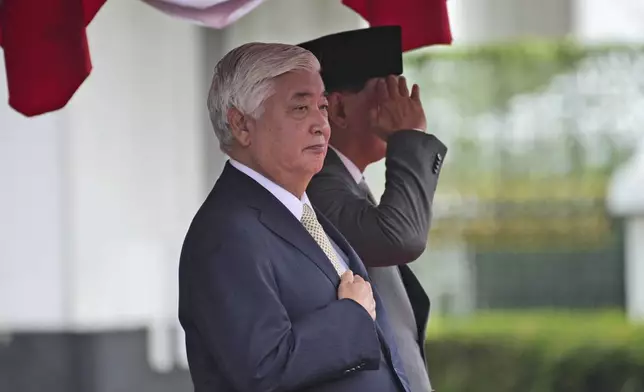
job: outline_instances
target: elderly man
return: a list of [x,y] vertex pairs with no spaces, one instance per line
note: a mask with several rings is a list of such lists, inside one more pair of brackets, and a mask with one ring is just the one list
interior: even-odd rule
[[[435,136],[425,133],[426,121],[417,86],[413,86],[410,94],[404,77],[398,77],[402,72],[401,32],[399,27],[389,26],[349,31],[320,38],[300,45],[318,56],[322,64],[323,79],[329,93],[329,119],[332,129],[331,146],[322,171],[313,178],[307,191],[313,203],[347,239],[367,267],[374,286],[379,292],[389,316],[405,371],[414,392],[430,392],[431,386],[424,358],[424,340],[429,311],[429,299],[410,268],[406,264],[418,258],[425,249],[430,225],[432,202],[446,148]],[[378,205],[362,176],[368,165],[386,157],[385,190]]]
[[327,101],[317,59],[308,51],[294,45],[253,43],[244,45],[228,53],[216,66],[208,100],[211,121],[221,148],[230,158],[217,182],[195,217],[185,239],[179,269],[179,317],[185,333],[191,375],[197,392],[311,391],[316,392],[410,392],[388,321],[377,292],[372,291],[364,266],[347,242],[326,219],[312,208],[305,191],[311,179],[323,166],[330,132],[327,116]]

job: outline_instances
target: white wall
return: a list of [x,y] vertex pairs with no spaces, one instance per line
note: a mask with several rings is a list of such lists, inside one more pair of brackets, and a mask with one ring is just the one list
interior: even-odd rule
[[625,41],[632,42],[642,42],[644,38],[644,3],[640,0],[542,0],[538,1],[528,0],[448,0],[448,6],[455,45],[466,43],[478,43],[529,37],[559,38],[569,35],[587,42]]
[[65,109],[54,114],[28,119],[13,112],[4,103],[0,108],[0,169],[3,185],[0,195],[0,239],[0,326],[7,328],[48,328],[89,329],[145,325],[159,318],[176,319],[176,267],[183,235],[203,196],[204,167],[202,150],[204,98],[207,88],[201,77],[202,58],[201,35],[199,28],[166,17],[140,2],[109,2],[101,11],[88,30],[94,68],[92,74]]
[[615,172],[612,177],[607,194],[607,207],[612,214],[623,219],[625,229],[624,250],[625,264],[624,270],[626,305],[626,312],[630,319],[637,322],[644,323],[644,267],[644,215],[644,167],[644,139],[643,137],[633,157]]
[[227,49],[231,49],[244,43],[253,41],[278,42],[296,44],[317,38],[324,35],[342,31],[366,27],[367,25],[361,17],[338,0],[271,0],[265,2],[255,10],[227,29]]
[[74,235],[71,248],[74,274],[73,296],[77,299],[71,321],[79,325],[118,325],[124,321],[137,322],[162,313],[169,317],[176,315],[176,307],[166,306],[174,303],[176,295],[167,275],[175,272],[182,240],[190,220],[202,198],[203,169],[200,165],[203,103],[207,88],[200,77],[202,53],[198,28],[169,18],[138,2],[115,2],[107,4],[90,28],[90,46],[93,50],[94,71],[88,83],[78,93],[69,107],[69,169],[72,180],[70,196],[73,202],[71,224]]
[[575,36],[586,42],[644,42],[644,3],[640,0],[614,0],[610,1],[598,0],[575,0],[575,13],[576,17],[575,30]]
[[[17,324],[46,327],[63,325],[66,314],[65,299],[65,251],[62,233],[66,229],[65,211],[65,145],[65,133],[61,128],[64,118],[56,113],[29,120],[11,109],[7,103],[6,80],[4,72],[0,72],[0,181],[0,330],[11,324]],[[0,55],[0,69],[4,70],[4,59]]]
[[477,43],[512,40],[521,37],[562,37],[570,34],[573,24],[573,17],[572,0],[448,0],[448,5],[454,42],[456,45],[466,43]]

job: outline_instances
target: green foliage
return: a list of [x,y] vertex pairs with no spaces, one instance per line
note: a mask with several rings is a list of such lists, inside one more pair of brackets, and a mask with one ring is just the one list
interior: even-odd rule
[[[497,110],[507,109],[506,105],[511,98],[519,94],[533,92],[546,85],[555,76],[575,69],[581,61],[589,58],[620,54],[635,56],[644,52],[644,47],[620,44],[588,46],[571,40],[523,40],[517,41],[471,46],[456,46],[434,50],[424,50],[412,52],[405,56],[405,72],[413,75],[430,94],[446,94],[445,97],[460,99],[471,115],[492,109]],[[454,71],[443,75],[456,75],[455,79],[433,77],[440,65],[446,65]]]
[[614,241],[613,226],[604,207],[607,187],[616,168],[630,158],[640,136],[644,101],[644,75],[640,71],[644,65],[644,46],[620,45],[589,46],[568,40],[556,41],[530,40],[479,46],[456,46],[411,52],[405,56],[405,73],[412,82],[419,83],[430,130],[441,138],[449,148],[436,196],[436,211],[446,206],[444,213],[435,213],[430,240],[434,244],[463,240],[475,248],[504,249],[552,247],[554,241],[577,249],[593,244],[603,247]]
[[620,312],[593,313],[587,312],[567,313],[546,311],[541,313],[489,313],[461,319],[432,319],[428,338],[427,347],[428,365],[435,390],[443,392],[644,392],[644,326],[629,325]]
[[[412,81],[421,84],[422,96],[431,130],[449,142],[450,150],[443,175],[443,183],[481,183],[480,173],[496,177],[552,176],[605,178],[632,153],[633,141],[639,133],[639,121],[623,121],[634,116],[644,95],[638,87],[644,88],[644,80],[638,71],[644,61],[644,46],[620,45],[585,45],[568,40],[554,41],[529,40],[506,43],[471,46],[460,46],[411,52],[405,56],[405,73]],[[627,95],[636,108],[626,107],[621,99]]]

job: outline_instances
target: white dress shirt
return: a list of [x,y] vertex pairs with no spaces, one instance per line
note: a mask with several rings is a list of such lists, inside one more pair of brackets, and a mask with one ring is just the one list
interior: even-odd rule
[[358,184],[364,180],[363,174],[357,166],[348,158],[333,146],[329,145],[329,146],[338,156],[353,178]]
[[[293,214],[298,221],[301,221],[303,210],[303,205],[306,204],[312,206],[305,192],[300,200],[294,195],[285,189],[251,168],[231,158],[229,158],[230,164],[235,168],[248,176],[270,192],[276,198]],[[342,273],[348,269],[347,261],[343,252],[340,252],[339,248],[329,236],[329,239],[333,247],[340,264]]]

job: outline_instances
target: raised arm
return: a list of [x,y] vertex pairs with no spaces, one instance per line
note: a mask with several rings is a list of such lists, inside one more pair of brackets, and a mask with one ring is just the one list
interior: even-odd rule
[[404,130],[397,132],[389,137],[386,158],[385,189],[379,204],[375,205],[362,195],[354,193],[355,185],[345,183],[353,179],[343,176],[339,176],[331,170],[324,170],[314,178],[307,192],[312,201],[342,233],[368,267],[375,267],[405,264],[415,260],[424,252],[428,238],[432,212],[432,205],[440,171],[440,163],[444,158],[448,148],[433,135],[414,130]]

